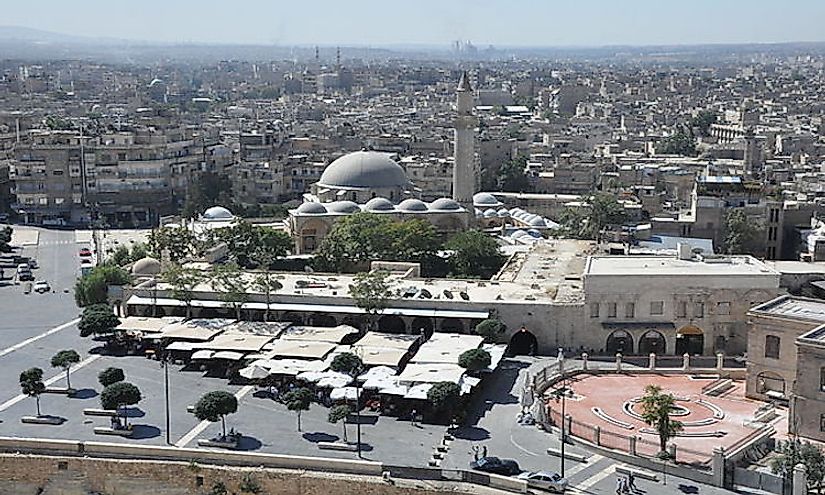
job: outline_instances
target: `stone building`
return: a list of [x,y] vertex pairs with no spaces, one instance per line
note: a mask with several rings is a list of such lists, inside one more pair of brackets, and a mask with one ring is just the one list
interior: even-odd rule
[[825,323],[825,301],[795,297],[785,295],[754,307],[748,312],[749,330],[746,392],[747,396],[764,400],[787,400],[791,397],[798,372],[796,338]]
[[771,299],[778,294],[780,274],[751,256],[736,256],[730,257],[693,255],[689,246],[681,245],[677,257],[653,256],[596,256],[589,258],[583,274],[584,297],[587,314],[579,341],[585,346],[610,355],[617,353],[645,355],[649,353],[679,355],[686,353],[693,355],[711,354],[719,350],[731,355],[745,353],[748,340],[746,314],[751,307]]

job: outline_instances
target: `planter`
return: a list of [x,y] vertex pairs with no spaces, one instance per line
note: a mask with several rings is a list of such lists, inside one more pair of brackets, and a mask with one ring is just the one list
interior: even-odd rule
[[197,444],[202,447],[210,447],[228,449],[237,449],[239,443],[238,439],[227,438],[222,440],[220,439],[198,439]]
[[30,424],[53,425],[61,425],[65,420],[64,418],[55,416],[43,415],[38,416],[25,416],[20,419],[22,423]]
[[83,410],[83,415],[94,416],[115,417],[119,416],[117,412],[118,411],[107,409],[88,408]]
[[326,450],[349,451],[354,452],[358,450],[358,446],[357,443],[331,442],[318,442],[318,448],[322,450]]
[[125,437],[131,437],[133,434],[133,429],[129,428],[120,429],[116,429],[109,427],[94,427],[94,433],[100,435],[105,435]]
[[76,394],[76,389],[72,388],[46,387],[43,393],[56,394],[60,394],[70,396]]

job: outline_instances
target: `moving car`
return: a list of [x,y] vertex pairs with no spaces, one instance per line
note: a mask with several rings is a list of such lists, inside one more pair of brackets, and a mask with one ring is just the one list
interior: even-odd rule
[[51,291],[51,289],[47,281],[43,280],[39,280],[34,283],[33,289],[35,292],[42,293],[46,293]]
[[88,257],[92,256],[92,253],[90,249],[85,247],[79,250],[79,256],[82,257]]
[[483,457],[470,463],[471,469],[491,473],[509,476],[519,474],[521,470],[517,462],[510,459],[501,459],[497,457]]
[[548,471],[540,471],[538,472],[524,472],[518,475],[517,478],[527,481],[529,487],[545,490],[555,493],[564,493],[568,485],[568,481],[557,473]]

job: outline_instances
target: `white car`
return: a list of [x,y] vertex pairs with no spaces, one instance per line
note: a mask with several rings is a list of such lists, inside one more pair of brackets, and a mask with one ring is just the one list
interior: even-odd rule
[[529,487],[545,490],[555,493],[564,493],[568,485],[568,481],[560,476],[558,473],[546,471],[541,471],[537,472],[523,472],[516,477],[519,479],[526,480]]
[[39,280],[34,283],[33,289],[35,292],[42,293],[46,293],[51,291],[50,285],[49,285],[47,281],[43,280]]

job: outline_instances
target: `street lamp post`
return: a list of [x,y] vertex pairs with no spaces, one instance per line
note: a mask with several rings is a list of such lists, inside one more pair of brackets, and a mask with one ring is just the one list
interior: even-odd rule
[[171,445],[170,418],[170,410],[169,387],[169,375],[168,370],[170,365],[168,356],[163,356],[160,360],[160,364],[164,371],[164,385],[165,407],[166,433],[166,441],[168,445]]
[[569,392],[568,388],[565,386],[564,369],[564,358],[563,349],[559,347],[558,356],[559,369],[561,376],[561,387],[554,390],[553,394],[557,400],[561,400],[561,415],[560,434],[561,438],[560,459],[560,475],[564,478],[565,468],[566,423],[566,398]]

